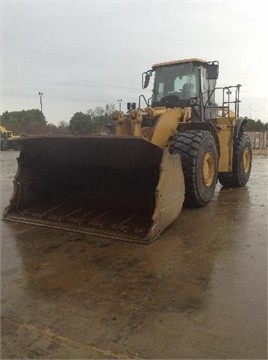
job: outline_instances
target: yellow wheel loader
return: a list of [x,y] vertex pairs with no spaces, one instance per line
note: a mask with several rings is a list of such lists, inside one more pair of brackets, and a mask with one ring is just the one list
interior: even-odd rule
[[4,126],[0,125],[0,150],[4,151],[7,150],[11,149],[15,150],[19,150],[19,146],[18,146],[16,141],[22,137],[19,135],[13,135],[12,131],[7,130]]
[[[143,74],[142,78],[143,88],[147,87],[153,75],[154,79],[152,98],[148,102],[142,94],[139,98],[139,105],[128,103],[128,112],[117,111],[113,115],[113,135],[77,137],[47,137],[25,138],[20,141],[21,151],[18,161],[18,170],[14,180],[14,193],[3,216],[8,220],[73,231],[111,238],[142,243],[148,243],[156,239],[165,228],[178,217],[183,205],[191,207],[200,207],[205,205],[212,199],[218,178],[222,186],[233,187],[245,186],[250,176],[252,155],[250,140],[244,133],[245,119],[239,117],[239,95],[240,85],[221,88],[216,87],[219,66],[217,61],[207,62],[197,58],[157,64]],[[216,103],[216,93],[220,93],[220,104]]]

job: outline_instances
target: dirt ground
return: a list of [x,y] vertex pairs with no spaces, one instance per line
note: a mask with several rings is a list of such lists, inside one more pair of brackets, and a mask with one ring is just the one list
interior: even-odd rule
[[[2,334],[1,359],[38,359],[116,359],[120,358],[189,359],[267,359],[267,222],[268,156],[255,154],[251,178],[247,187],[239,189],[224,189],[218,184],[212,201],[207,207],[193,210],[184,209],[177,220],[167,229],[157,241],[149,245],[134,244],[5,221],[1,222],[1,291]],[[2,212],[12,194],[12,182],[16,167],[17,151],[1,152],[1,202]]]

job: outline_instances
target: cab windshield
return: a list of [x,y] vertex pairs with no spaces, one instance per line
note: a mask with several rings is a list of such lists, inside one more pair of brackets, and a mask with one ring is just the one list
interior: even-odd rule
[[157,67],[155,70],[155,78],[152,103],[161,103],[164,97],[176,96],[180,100],[189,100],[193,97],[196,97],[198,94],[198,74],[197,67],[192,63],[181,63],[183,64],[167,65],[169,66]]

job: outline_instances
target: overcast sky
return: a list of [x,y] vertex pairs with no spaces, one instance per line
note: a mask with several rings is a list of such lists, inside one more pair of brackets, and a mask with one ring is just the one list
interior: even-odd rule
[[73,114],[79,111],[86,112],[88,109],[112,103],[118,107],[118,99],[122,99],[122,108],[125,109],[127,102],[137,102],[140,94],[144,92],[141,88],[141,73],[150,68],[153,63],[195,57],[207,60],[218,60],[220,64],[219,86],[242,84],[241,93],[241,116],[247,116],[267,122],[267,77],[268,58],[267,54],[268,32],[268,2],[259,0],[249,1],[149,1],[21,1],[2,1],[1,27],[2,31],[2,75],[3,79],[1,112],[25,110],[40,107],[38,92],[43,92],[43,110],[48,122],[57,124],[61,121],[69,121]]

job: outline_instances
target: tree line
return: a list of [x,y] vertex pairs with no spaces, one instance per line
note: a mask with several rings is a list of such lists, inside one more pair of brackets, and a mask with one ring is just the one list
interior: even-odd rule
[[26,110],[9,112],[7,111],[2,114],[0,118],[1,125],[11,131],[15,134],[42,134],[47,125],[47,122],[44,115],[40,110],[36,109]]
[[89,134],[93,133],[100,132],[105,129],[106,126],[112,125],[111,115],[115,110],[115,105],[111,104],[106,104],[105,108],[101,107],[97,107],[94,109],[89,109],[86,114],[79,112],[75,113],[70,120],[69,125],[69,129],[72,134]]
[[[106,132],[108,128],[112,126],[111,114],[115,111],[115,104],[107,104],[103,107],[97,107],[93,109],[89,109],[86,113],[80,112],[76,112],[69,121],[70,122],[61,121],[57,126],[47,122],[45,116],[40,110],[36,109],[17,111],[10,112],[6,111],[0,117],[0,124],[15,134],[26,135],[82,135]],[[268,123],[264,124],[261,120],[248,119],[245,129],[247,131],[268,131]]]
[[62,121],[57,125],[47,122],[45,116],[40,110],[36,109],[17,111],[10,112],[6,111],[0,116],[0,124],[15,134],[25,135],[69,135],[67,134],[80,135],[98,133],[106,130],[106,126],[112,125],[111,115],[115,110],[115,104],[107,104],[103,107],[97,107],[93,109],[89,109],[86,113],[80,112],[76,112],[68,122]]
[[248,131],[256,131],[254,132],[263,131],[268,131],[268,123],[266,123],[264,124],[260,119],[258,120],[248,119],[247,124],[246,122],[245,130]]

